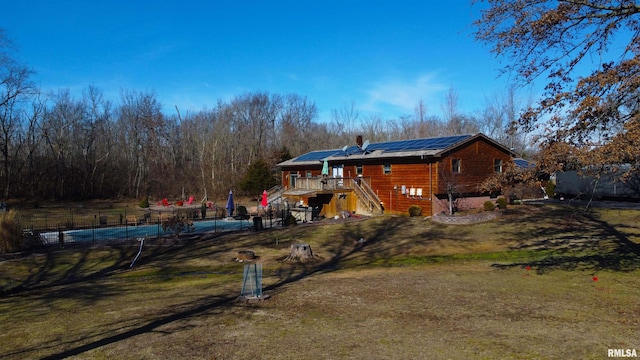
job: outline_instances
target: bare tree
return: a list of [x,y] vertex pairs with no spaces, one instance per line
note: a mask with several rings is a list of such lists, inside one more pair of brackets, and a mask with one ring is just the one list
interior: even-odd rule
[[344,144],[352,143],[355,136],[356,125],[360,114],[356,107],[355,102],[353,101],[343,103],[342,107],[338,109],[334,109],[331,111],[332,117],[332,124],[335,130],[339,132],[339,136]]
[[479,127],[477,119],[470,115],[460,113],[458,107],[458,93],[452,86],[445,97],[445,101],[442,108],[444,113],[445,129],[444,133],[441,135],[455,135],[475,133],[479,132]]
[[213,126],[215,122],[215,118],[211,111],[202,111],[191,116],[186,116],[183,120],[179,115],[180,121],[180,131],[184,133],[184,147],[183,152],[191,155],[187,157],[188,161],[186,161],[183,181],[187,186],[187,191],[190,192],[198,188],[203,200],[208,200],[208,177],[211,165],[208,161],[208,154],[210,137],[213,133]]
[[41,125],[46,106],[44,96],[37,95],[32,98],[31,104],[25,112],[24,151],[24,173],[20,176],[19,181],[25,187],[14,192],[14,195],[23,194],[31,198],[41,194],[41,185],[47,181],[45,174],[41,172],[43,167],[39,160],[43,158],[40,153],[41,149],[40,145],[42,140]]
[[319,145],[317,141],[317,135],[312,125],[317,116],[317,109],[314,103],[305,98],[295,94],[288,94],[284,99],[281,110],[276,123],[276,131],[278,135],[279,142],[286,145],[290,152],[294,154],[301,154],[310,150]]
[[415,108],[415,133],[414,138],[425,138],[439,136],[442,130],[441,127],[441,121],[437,117],[429,115],[427,107],[423,100],[421,99]]
[[360,135],[362,135],[364,139],[373,142],[378,142],[387,140],[386,122],[378,115],[371,115],[362,121]]
[[456,124],[459,113],[458,106],[458,92],[452,87],[450,87],[445,97],[442,107],[443,112],[444,116],[444,120],[447,125],[447,129],[449,133],[455,133],[460,128],[459,124]]
[[78,177],[74,175],[77,169],[75,161],[76,142],[79,136],[77,132],[85,115],[85,108],[83,103],[72,98],[70,94],[69,90],[60,90],[58,93],[52,96],[53,105],[47,109],[42,123],[43,135],[51,160],[51,167],[50,172],[53,176],[53,191],[56,198],[61,198],[80,195],[76,193],[67,193],[68,189],[76,192]]
[[528,148],[527,137],[527,133],[521,129],[518,123],[519,114],[527,107],[516,95],[517,86],[511,84],[503,94],[497,93],[485,98],[485,107],[482,113],[483,122],[481,128],[486,135],[521,154]]
[[246,155],[242,165],[248,165],[253,159],[262,157],[265,143],[270,129],[272,129],[280,109],[280,96],[271,96],[265,92],[260,93],[247,93],[233,99],[231,103],[234,113],[234,128],[237,134],[243,136],[237,139],[237,145],[241,148]]
[[[151,165],[155,163],[162,153],[160,145],[163,139],[167,139],[167,129],[160,109],[160,105],[153,92],[139,93],[123,91],[121,95],[122,103],[118,109],[118,120],[121,144],[123,145],[121,155],[126,164],[127,194],[138,199],[148,191],[150,179],[154,176],[160,177],[167,176],[167,173],[162,172],[150,174]],[[178,169],[181,164],[172,164],[174,169]]]
[[110,162],[114,137],[112,130],[113,116],[112,103],[104,99],[102,91],[93,86],[89,86],[83,94],[86,107],[86,112],[84,124],[84,132],[85,140],[80,142],[83,146],[82,153],[83,170],[86,177],[85,182],[84,197],[108,196],[104,191],[105,178],[111,172],[117,172],[114,164]]
[[21,132],[24,118],[24,112],[31,96],[35,95],[37,91],[31,79],[32,71],[25,66],[17,62],[11,55],[13,47],[4,31],[0,28],[0,153],[2,157],[2,172],[1,176],[2,182],[2,192],[5,199],[10,196],[13,177],[14,163],[18,161],[17,155],[22,145],[22,136]]
[[442,164],[443,166],[440,170],[438,174],[440,186],[440,191],[444,191],[447,196],[448,213],[451,215],[458,209],[456,203],[458,198],[462,196],[464,186],[461,183],[459,179],[459,174],[453,171],[450,164],[446,165]]

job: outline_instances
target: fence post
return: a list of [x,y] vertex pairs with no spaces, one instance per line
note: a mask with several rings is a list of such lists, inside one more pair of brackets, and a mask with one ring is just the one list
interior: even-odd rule
[[125,206],[124,214],[125,216],[125,220],[124,224],[125,228],[125,237],[128,238],[128,224],[126,219],[127,217],[127,206]]
[[60,247],[64,247],[64,232],[63,232],[61,227],[59,223],[58,226],[58,237],[59,245]]

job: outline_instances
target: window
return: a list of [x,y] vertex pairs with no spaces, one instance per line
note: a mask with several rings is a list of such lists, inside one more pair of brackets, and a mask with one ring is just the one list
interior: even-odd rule
[[362,175],[363,173],[363,168],[362,164],[356,164],[356,175]]
[[461,159],[455,158],[453,159],[451,159],[451,163],[452,173],[460,173],[461,171]]
[[307,170],[306,172],[306,176],[307,178],[311,178],[312,176],[312,172],[311,170]]
[[383,166],[383,173],[386,175],[391,174],[391,164],[389,163],[384,163]]
[[494,172],[498,173],[502,173],[503,170],[502,165],[502,159],[494,159]]

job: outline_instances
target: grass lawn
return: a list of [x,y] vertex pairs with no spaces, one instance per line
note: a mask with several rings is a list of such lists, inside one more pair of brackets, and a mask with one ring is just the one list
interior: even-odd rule
[[[604,359],[608,349],[640,349],[640,211],[596,209],[588,213],[574,208],[523,205],[510,208],[505,215],[493,221],[472,225],[441,225],[425,219],[386,216],[355,221],[334,220],[255,233],[246,232],[174,242],[148,242],[133,269],[128,268],[139,249],[136,243],[108,247],[68,248],[0,262],[0,359],[65,358],[88,359],[469,359]],[[264,290],[271,298],[254,304],[236,301],[242,284],[243,264],[233,261],[239,250],[255,250],[264,268]],[[322,261],[306,265],[283,263],[292,243],[308,243]],[[354,247],[354,240],[364,237],[368,242],[362,247]]]

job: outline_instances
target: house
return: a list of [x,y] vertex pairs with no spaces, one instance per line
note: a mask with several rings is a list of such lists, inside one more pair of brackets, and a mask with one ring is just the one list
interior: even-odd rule
[[482,206],[485,201],[497,195],[482,192],[478,185],[496,172],[502,172],[504,164],[513,161],[513,151],[483,134],[464,135],[374,143],[362,142],[362,137],[358,136],[355,145],[337,149],[313,151],[278,164],[282,172],[282,194],[289,204],[302,205],[313,210],[313,216],[334,216],[347,213],[374,214],[384,212],[406,214],[412,205],[420,206],[423,217],[449,210],[449,193],[454,194],[456,208],[462,209]]

